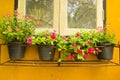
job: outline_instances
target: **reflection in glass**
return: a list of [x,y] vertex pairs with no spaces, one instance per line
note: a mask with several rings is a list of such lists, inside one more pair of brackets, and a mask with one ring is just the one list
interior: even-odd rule
[[26,15],[33,16],[37,19],[39,19],[41,21],[42,27],[46,27],[51,28],[53,24],[53,0],[26,0]]
[[96,26],[96,19],[97,21],[96,16],[96,0],[68,0],[68,5],[67,9],[68,17],[68,27],[71,28],[81,28],[90,29],[94,29]]

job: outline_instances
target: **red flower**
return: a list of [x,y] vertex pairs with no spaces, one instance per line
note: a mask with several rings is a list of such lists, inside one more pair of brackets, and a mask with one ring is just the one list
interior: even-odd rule
[[6,17],[9,18],[12,16],[9,14],[7,14]]
[[78,33],[77,32],[75,36],[78,37],[82,38],[82,36]]
[[94,54],[95,51],[94,48],[89,48],[88,50],[88,54]]
[[78,33],[76,33],[76,37],[79,37],[81,35]]
[[87,54],[84,54],[83,57],[85,60],[87,58]]
[[55,32],[52,32],[51,39],[54,39],[52,40],[56,39],[56,35]]
[[72,43],[72,46],[75,47],[78,45],[76,43]]
[[99,53],[100,52],[102,51],[100,50],[99,48],[95,51]]
[[72,55],[68,55],[67,58],[68,60],[72,60]]
[[56,35],[51,35],[52,40],[53,39],[56,39]]
[[92,44],[92,43],[89,39],[87,43],[88,44]]
[[77,52],[80,54],[82,54],[82,50],[81,49],[77,49]]
[[75,59],[76,56],[75,52],[74,54],[73,52],[72,57],[74,57]]

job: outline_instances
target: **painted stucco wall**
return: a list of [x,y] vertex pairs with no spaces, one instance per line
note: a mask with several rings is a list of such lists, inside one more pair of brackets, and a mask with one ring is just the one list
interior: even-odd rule
[[[89,67],[89,65],[85,67],[43,67],[21,66],[6,66],[0,65],[0,80],[120,80],[120,66],[99,66]],[[120,0],[107,0],[107,22],[111,23],[110,24],[109,29],[117,33],[116,34],[118,41],[120,38],[120,26],[119,28],[120,22],[120,9],[119,11],[120,5]],[[12,13],[14,4],[13,0],[0,0],[0,17],[8,13]],[[36,47],[28,47],[27,51],[25,56],[27,56],[26,59],[38,59],[38,57],[36,57],[37,53]],[[7,56],[7,51],[5,46],[3,46],[2,49],[2,51],[5,53],[0,56],[2,61],[3,62],[9,58],[5,58],[2,56]],[[115,49],[114,56],[114,57],[113,61],[117,62],[118,60],[118,49]]]

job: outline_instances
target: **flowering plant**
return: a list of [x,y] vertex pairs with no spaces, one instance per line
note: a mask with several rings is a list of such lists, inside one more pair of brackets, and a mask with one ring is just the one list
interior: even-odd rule
[[44,31],[36,35],[35,34],[33,39],[32,37],[32,44],[43,45],[51,45],[55,46],[57,44],[59,35],[55,33],[57,32],[55,30],[52,32],[48,31]]
[[8,14],[2,18],[0,20],[0,30],[1,38],[4,42],[5,43],[15,42],[13,41],[18,42],[22,42],[26,43],[31,41],[27,38],[29,37],[33,34],[34,30],[37,25],[40,25],[40,22],[38,20],[34,20],[30,18],[26,15],[20,18],[19,16],[18,18],[19,13],[15,10],[13,14]]
[[[96,40],[92,37],[95,36],[90,33],[93,31],[81,31],[75,34],[76,35],[71,35],[67,37],[68,38],[64,40],[67,40],[67,43],[63,45],[67,45],[65,47],[67,48],[63,49],[65,50],[62,54],[60,59],[57,61],[62,62],[60,61],[64,59],[73,60],[84,60],[88,57],[86,56],[89,55],[96,54],[100,52],[100,49],[96,47]],[[58,45],[58,48],[60,48],[59,50],[63,50],[61,48],[60,45]],[[59,41],[58,43],[59,44]]]
[[[96,43],[99,44],[106,43],[110,43],[115,44],[116,42],[116,38],[115,33],[106,29],[105,31],[104,28],[100,27],[97,27],[97,31],[94,31],[93,35],[94,34],[93,38],[94,37],[96,39]],[[107,29],[107,26],[106,27]]]

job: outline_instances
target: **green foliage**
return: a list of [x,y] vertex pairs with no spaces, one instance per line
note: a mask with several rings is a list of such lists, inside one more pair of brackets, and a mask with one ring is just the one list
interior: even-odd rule
[[93,36],[94,34],[93,38],[95,39],[96,43],[101,43],[99,44],[104,43],[111,43],[115,44],[116,42],[116,37],[114,32],[106,30],[105,32],[104,29],[101,28],[100,30],[100,28],[95,31],[93,31]]
[[15,41],[17,41],[27,43],[27,38],[26,40],[25,36],[29,36],[30,37],[34,32],[35,27],[37,27],[36,20],[31,19],[27,16],[21,17],[23,18],[18,18],[18,12],[16,11],[15,10],[14,14],[8,14],[2,18],[0,20],[0,30],[1,38],[4,42],[5,43],[9,43]]
[[78,32],[74,35],[70,35],[66,37],[61,37],[61,42],[58,42],[57,46],[58,45],[59,52],[60,51],[64,50],[64,52],[62,52],[61,58],[58,60],[59,62],[65,59],[76,61],[74,60],[85,60],[87,57],[87,55],[98,54],[96,53],[100,52],[99,48],[96,47],[96,40],[97,39],[93,38],[93,33],[91,33],[95,31],[88,31],[80,30],[80,32]]
[[72,61],[79,60],[84,60],[88,57],[86,56],[89,55],[97,54],[102,51],[97,47],[98,42],[99,43],[115,43],[116,41],[115,34],[112,32],[111,32],[106,31],[105,33],[103,28],[100,28],[96,30],[82,30],[82,29],[74,35],[70,35],[66,37],[64,36],[65,37],[60,37],[60,40],[57,45],[58,45],[58,49],[59,51],[63,51],[61,55],[61,58],[57,60],[59,61],[57,62],[61,62],[63,60],[74,60]]
[[32,44],[43,45],[55,45],[53,46],[57,45],[59,37],[60,37],[57,33],[56,35],[56,31],[51,32],[49,31],[46,31],[42,32],[36,35],[34,35],[34,38],[32,40]]

